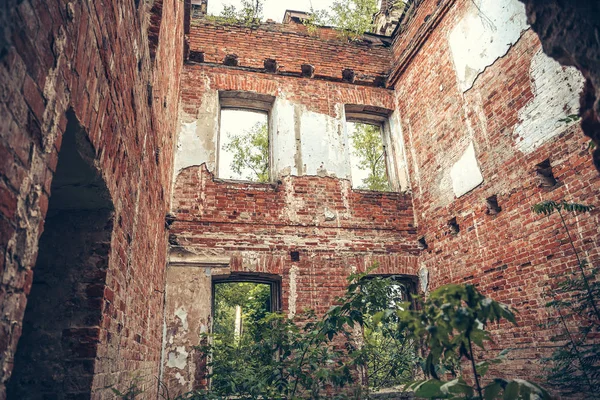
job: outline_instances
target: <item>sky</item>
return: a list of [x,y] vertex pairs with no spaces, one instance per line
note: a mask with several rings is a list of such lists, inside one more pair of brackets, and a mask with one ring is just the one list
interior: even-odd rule
[[[312,6],[315,10],[322,9],[328,9],[333,4],[334,0],[264,0],[264,18],[273,20],[276,22],[282,22],[283,17],[286,10],[306,11],[310,11],[312,2]],[[208,13],[212,15],[219,15],[224,5],[234,5],[238,10],[240,7],[240,0],[208,0]]]

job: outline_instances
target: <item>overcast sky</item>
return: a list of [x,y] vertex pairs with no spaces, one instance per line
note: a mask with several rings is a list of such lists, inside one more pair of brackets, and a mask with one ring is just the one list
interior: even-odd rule
[[[285,10],[310,11],[311,5],[315,9],[327,9],[330,7],[334,0],[264,0],[264,19],[271,19],[277,22],[282,22]],[[208,13],[212,15],[219,15],[224,5],[233,5],[240,9],[240,0],[208,0]]]

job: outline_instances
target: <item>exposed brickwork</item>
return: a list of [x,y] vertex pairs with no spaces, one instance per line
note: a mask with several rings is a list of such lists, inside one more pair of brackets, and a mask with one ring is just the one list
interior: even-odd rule
[[[254,29],[232,25],[222,24],[202,19],[193,21],[189,36],[190,50],[203,52],[205,62],[222,64],[227,54],[237,54],[239,58],[239,65],[245,67],[263,68],[264,59],[276,59],[281,73],[300,73],[302,64],[312,64],[315,68],[315,76],[342,80],[342,69],[349,68],[354,70],[359,81],[373,81],[375,77],[388,75],[391,55],[390,49],[379,44],[353,43],[341,40],[337,31],[330,29],[320,29],[312,36],[303,24],[263,24]],[[240,36],[247,43],[252,43],[252,46],[240,46]]]
[[[477,284],[485,293],[518,309],[519,327],[492,327],[498,348],[515,348],[501,372],[511,377],[536,378],[540,370],[539,359],[550,352],[552,332],[538,326],[552,316],[544,307],[543,293],[554,274],[574,268],[575,260],[557,219],[533,215],[531,205],[546,199],[575,201],[598,206],[600,179],[591,162],[587,142],[577,125],[559,122],[560,114],[572,109],[579,78],[544,59],[539,39],[532,30],[518,27],[510,48],[482,67],[476,53],[472,70],[456,71],[452,31],[474,8],[471,0],[422,0],[388,47],[389,41],[374,37],[359,43],[344,42],[332,28],[310,32],[303,24],[263,24],[252,28],[190,18],[190,0],[122,1],[112,5],[99,1],[9,0],[0,16],[0,294],[0,400],[5,397],[27,301],[34,279],[39,240],[52,199],[52,184],[69,115],[77,121],[95,149],[94,160],[110,193],[114,214],[106,272],[100,283],[77,295],[101,307],[102,316],[89,330],[65,331],[74,348],[96,351],[83,354],[79,377],[94,390],[93,398],[111,398],[110,384],[126,390],[136,374],[147,399],[156,395],[155,376],[162,376],[171,388],[190,389],[202,375],[197,368],[205,361],[190,349],[210,322],[210,275],[218,269],[276,274],[282,277],[283,309],[296,313],[309,306],[323,313],[344,288],[347,274],[380,262],[378,273],[416,274],[420,267],[429,269],[430,289],[449,282]],[[275,97],[281,169],[271,185],[218,181],[200,163],[214,164],[220,91],[233,90]],[[355,192],[344,178],[345,131],[343,114],[346,103],[384,109],[390,134],[388,154],[402,169],[407,162],[412,191],[404,194]],[[580,67],[588,79],[584,126],[587,134],[597,140],[597,50],[585,51],[591,39],[548,28],[548,19],[568,27],[582,9],[562,13],[558,8],[527,0],[530,21],[554,57]],[[577,243],[591,262],[600,262],[598,212],[567,220]],[[174,255],[194,258],[195,270],[178,264],[165,273],[169,240]],[[542,184],[535,168],[548,159],[557,185]],[[199,297],[206,303],[188,316],[180,313],[179,298],[193,303]],[[159,374],[164,318],[168,334],[185,343],[164,343],[164,374]],[[179,295],[164,304],[165,280],[179,289]],[[456,184],[453,166],[459,164],[469,179]],[[168,210],[175,215],[169,232],[164,225]],[[307,166],[325,177],[304,176]],[[489,198],[495,198],[498,210],[489,213]],[[581,30],[593,35],[594,20]],[[509,23],[491,25],[500,33]],[[194,368],[178,368],[187,359]],[[300,252],[295,262],[289,252]],[[424,238],[419,251],[417,238]]]
[[124,1],[113,5],[97,1],[72,2],[31,0],[5,3],[0,18],[0,147],[2,154],[0,189],[0,300],[0,399],[5,397],[5,385],[10,376],[14,353],[22,329],[21,325],[35,265],[38,239],[43,229],[52,179],[61,145],[61,136],[67,124],[66,111],[70,106],[95,147],[97,162],[115,205],[115,218],[103,304],[104,315],[100,324],[99,343],[94,369],[94,398],[112,397],[112,393],[103,387],[114,384],[121,388],[129,386],[134,375],[142,375],[142,387],[150,394],[157,389],[154,378],[158,373],[162,331],[161,327],[166,246],[164,216],[168,209],[176,115],[183,40],[183,2],[176,0],[164,1],[162,19],[170,28],[161,30],[154,69],[149,61],[147,7],[145,2]]
[[[208,259],[225,259],[231,272],[245,272],[274,274],[282,278],[282,310],[286,313],[299,313],[306,309],[313,309],[323,314],[345,290],[348,274],[364,270],[379,262],[378,274],[402,274],[414,276],[417,272],[417,240],[413,223],[411,199],[407,194],[352,191],[349,181],[323,177],[286,177],[277,184],[255,184],[215,180],[204,166],[187,168],[178,175],[175,186],[173,210],[176,220],[170,228],[172,251],[192,254],[196,257]],[[189,369],[187,363],[194,363],[194,356],[188,356],[184,368],[166,368],[165,378],[175,392],[184,390],[174,377],[177,373],[184,376]],[[187,352],[194,355],[193,342],[167,340],[169,350],[184,345]],[[182,331],[180,319],[169,316],[168,332]],[[172,302],[187,312],[195,306],[176,296]],[[203,320],[209,320],[210,307],[207,303]],[[294,261],[290,255],[294,251],[299,252],[299,261]],[[179,291],[175,286],[167,292]]]
[[[246,91],[277,96],[284,95],[286,99],[302,105],[311,111],[334,116],[337,112],[335,106],[339,104],[365,104],[377,106],[388,109],[394,109],[394,95],[392,91],[349,84],[342,84],[323,81],[266,74],[253,73],[245,71],[226,69],[222,67],[193,64],[189,64],[184,67],[181,92],[182,102],[182,109],[188,116],[195,116],[202,105],[202,96],[206,89]],[[321,95],[329,92],[329,97]]]
[[[543,200],[565,200],[598,205],[600,179],[591,161],[587,143],[576,124],[569,126],[556,120],[552,127],[562,127],[562,133],[530,153],[520,152],[516,127],[523,122],[520,111],[534,100],[533,60],[540,49],[539,41],[533,32],[527,30],[505,56],[497,60],[478,77],[472,89],[464,93],[459,91],[448,43],[449,32],[469,5],[467,1],[458,3],[434,31],[396,83],[399,107],[410,155],[409,160],[419,237],[425,236],[428,246],[419,259],[429,269],[431,289],[447,283],[474,283],[487,294],[517,309],[518,328],[507,326],[492,327],[497,344],[489,350],[493,353],[505,348],[514,349],[500,371],[506,376],[536,379],[540,374],[540,359],[550,353],[552,332],[538,326],[554,316],[544,306],[543,292],[550,287],[553,274],[574,268],[576,261],[558,219],[534,215],[530,207]],[[460,156],[466,143],[471,140],[475,143],[477,160],[484,178],[484,183],[457,200],[443,174]],[[567,219],[576,239],[576,246],[584,252],[591,262],[599,262],[598,233],[598,211],[590,215]],[[535,173],[536,165],[549,158],[558,183],[555,188],[541,187]],[[494,194],[502,211],[489,215],[485,201]],[[537,96],[556,97],[556,87],[548,85],[538,90]],[[461,231],[454,235],[447,223],[454,217]],[[537,120],[550,109],[540,109]]]

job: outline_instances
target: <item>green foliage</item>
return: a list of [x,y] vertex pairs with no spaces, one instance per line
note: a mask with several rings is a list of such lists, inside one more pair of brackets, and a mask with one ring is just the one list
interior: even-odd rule
[[369,175],[363,180],[362,185],[358,188],[363,189],[379,191],[390,191],[391,189],[387,175],[385,151],[383,145],[381,130],[379,126],[369,124],[355,123],[353,132],[350,137],[352,141],[354,154],[358,159],[358,168],[369,171]]
[[252,128],[243,132],[242,134],[233,136],[231,142],[224,146],[225,150],[233,154],[233,158],[231,166],[232,170],[240,176],[244,170],[252,170],[251,174],[246,176],[245,179],[265,183],[269,181],[269,149],[268,124],[258,122]]
[[116,397],[120,400],[136,400],[137,396],[142,394],[145,392],[139,387],[139,383],[140,379],[139,377],[135,377],[130,383],[126,390],[123,393],[114,387],[110,387],[110,389]]
[[[548,288],[546,295],[551,300],[545,305],[554,310],[558,317],[549,321],[546,326],[551,328],[561,325],[563,330],[551,340],[561,344],[547,361],[547,382],[565,395],[578,395],[585,394],[590,398],[598,398],[600,394],[600,346],[596,339],[600,330],[600,313],[598,307],[598,299],[600,295],[600,283],[598,279],[598,270],[581,256],[574,243],[562,212],[588,213],[594,210],[593,206],[563,201],[559,202],[547,201],[534,205],[533,211],[538,214],[550,215],[557,213],[568,238],[569,243],[577,260],[578,273],[566,272],[554,288]],[[577,328],[569,327],[571,321],[577,321]]]
[[[514,314],[508,307],[484,296],[471,285],[450,285],[441,287],[434,291],[422,302],[422,306],[416,310],[406,309],[398,313],[400,327],[411,333],[415,339],[425,344],[427,354],[423,366],[424,374],[432,379],[415,382],[408,387],[414,390],[417,397],[432,399],[497,399],[502,394],[504,399],[529,399],[532,393],[540,399],[550,399],[548,393],[538,386],[527,381],[495,379],[485,386],[481,385],[480,378],[485,376],[490,365],[500,363],[504,357],[502,353],[495,359],[476,362],[473,344],[482,349],[490,338],[486,328],[489,323],[499,322],[504,319],[515,323]],[[456,367],[463,358],[471,363],[471,372],[475,382],[474,388],[463,379]],[[455,378],[446,382],[443,377],[449,374]]]
[[591,205],[586,205],[575,203],[569,203],[563,200],[559,202],[551,201],[546,201],[536,204],[532,207],[532,211],[537,214],[549,215],[555,212],[559,212],[563,210],[568,212],[585,213],[591,212],[595,207]]
[[331,7],[331,19],[334,25],[343,32],[350,38],[360,37],[363,33],[372,31],[373,27],[373,15],[378,11],[377,0],[349,0],[345,1],[335,0]]
[[221,338],[228,341],[233,342],[234,336],[235,312],[236,306],[241,306],[243,314],[242,317],[244,334],[253,337],[257,322],[264,318],[271,308],[270,301],[270,286],[267,284],[263,284],[247,282],[236,282],[232,283],[220,283],[215,285],[214,302],[214,311],[213,332]]
[[[330,6],[329,10],[319,10],[311,9],[310,16],[304,23],[308,28],[309,33],[314,34],[319,26],[333,26],[339,30],[342,37],[352,40],[356,40],[362,36],[365,32],[371,32],[373,29],[373,16],[378,10],[378,4],[377,0],[353,0],[343,1],[337,0]],[[402,0],[398,0],[397,3],[405,4]]]
[[[413,379],[413,373],[417,360],[413,343],[397,330],[397,319],[392,316],[406,296],[405,289],[389,278],[370,278],[365,274],[351,275],[346,293],[321,319],[313,311],[307,311],[292,319],[278,313],[267,313],[264,318],[257,321],[253,336],[245,334],[239,344],[214,336],[212,342],[201,348],[211,359],[211,391],[188,394],[184,399],[225,398],[231,396],[242,398],[298,399],[303,398],[360,398],[360,387],[353,392],[348,386],[355,382],[356,376],[353,372],[359,366],[379,365],[379,369],[368,376],[373,382],[405,383]],[[385,349],[392,352],[386,365],[382,365],[381,359],[371,359],[373,349]],[[356,328],[365,328],[367,345],[361,347],[356,344]],[[391,340],[381,341],[381,335],[390,332],[398,342]],[[374,320],[374,315],[384,310],[387,317],[383,323],[380,318]],[[340,394],[332,396],[331,390]]]
[[264,0],[241,0],[242,7],[238,10],[234,5],[224,5],[220,15],[216,17],[213,16],[208,18],[221,23],[232,24],[242,24],[248,26],[252,26],[260,24],[260,22],[263,16],[263,10]]

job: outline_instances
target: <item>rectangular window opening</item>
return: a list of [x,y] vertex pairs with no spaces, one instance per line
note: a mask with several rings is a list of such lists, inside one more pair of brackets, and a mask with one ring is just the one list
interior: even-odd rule
[[[266,274],[245,274],[241,273],[223,277],[214,277],[212,283],[212,334],[211,338],[213,349],[211,357],[212,367],[210,382],[210,387],[218,393],[230,390],[231,377],[230,372],[240,373],[246,366],[239,364],[248,362],[247,357],[254,345],[260,341],[268,314],[272,312],[281,311],[281,276]],[[253,361],[268,363],[269,359]],[[229,368],[235,363],[234,372]]]
[[[414,349],[403,347],[404,336],[389,332],[395,332],[399,322],[395,313],[390,313],[388,317],[382,319],[380,324],[368,324],[369,328],[363,330],[364,341],[369,344],[369,350],[366,354],[366,360],[365,371],[370,389],[393,388],[410,380],[414,369],[413,363],[404,361],[408,355],[409,358],[416,356]],[[362,289],[367,305],[368,314],[363,317],[369,322],[379,313],[385,310],[396,310],[403,309],[406,302],[410,303],[409,307],[415,309],[415,304],[413,294],[416,294],[418,278],[404,275],[372,275],[363,285]],[[395,371],[394,375],[388,372]],[[380,368],[383,364],[386,368]]]
[[349,121],[347,125],[348,129],[352,183],[352,188],[375,191],[392,191],[387,168],[387,156],[383,138],[382,125],[371,123]]
[[218,160],[218,178],[223,179],[252,181],[253,182],[266,183],[270,181],[269,171],[270,167],[269,158],[269,123],[268,113],[254,110],[230,109],[221,109],[220,122],[219,151]]

